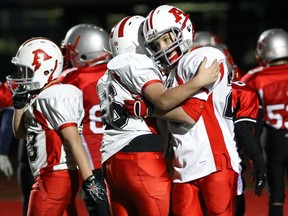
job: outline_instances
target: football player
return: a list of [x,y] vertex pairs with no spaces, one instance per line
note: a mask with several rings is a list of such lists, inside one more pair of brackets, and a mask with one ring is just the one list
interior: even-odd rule
[[267,180],[269,191],[269,216],[283,216],[283,206],[285,194],[285,172],[287,171],[288,149],[287,141],[288,143],[287,131],[288,127],[286,123],[288,119],[287,110],[287,96],[286,92],[288,91],[288,34],[285,30],[277,28],[272,28],[261,33],[258,39],[256,49],[256,59],[258,60],[259,66],[250,70],[243,76],[241,80],[254,90],[258,95],[261,109],[263,113],[263,133],[266,133],[265,138],[261,141],[265,143],[264,147],[266,155],[267,173]]
[[[231,113],[231,86],[228,79],[229,73],[224,54],[216,48],[210,47],[203,47],[190,50],[193,44],[194,34],[194,28],[188,14],[176,7],[168,5],[162,5],[152,10],[145,19],[143,29],[145,41],[145,45],[151,57],[161,70],[167,74],[166,84],[167,88],[179,86],[187,82],[196,75],[197,70],[203,58],[207,56],[207,63],[208,67],[216,58],[220,63],[220,75],[216,81],[210,85],[206,86],[200,90],[181,105],[181,112],[176,115],[186,117],[189,124],[177,121],[168,121],[167,126],[171,134],[174,155],[172,163],[174,170],[173,176],[172,199],[172,212],[176,215],[203,215],[200,194],[203,198],[208,215],[233,215],[240,159],[237,150],[236,144],[234,140],[234,126]],[[168,112],[161,118],[173,118],[172,112]]]
[[[102,143],[101,150],[105,176],[112,215],[159,215],[167,216],[169,212],[170,199],[171,181],[166,170],[166,163],[163,156],[164,143],[158,132],[155,119],[151,119],[147,118],[150,114],[149,110],[141,103],[140,99],[144,97],[154,103],[154,105],[168,110],[181,103],[189,96],[202,87],[203,84],[214,82],[218,76],[218,65],[216,61],[208,70],[201,65],[199,70],[199,74],[207,73],[206,79],[202,80],[201,76],[185,85],[178,89],[171,89],[168,94],[168,90],[163,86],[164,78],[152,60],[147,56],[143,46],[144,39],[143,37],[142,28],[144,17],[135,15],[123,18],[114,26],[110,34],[109,44],[113,57],[108,64],[108,70],[98,83],[98,92],[101,102],[100,107],[103,120],[106,126]],[[125,101],[133,101],[136,103],[131,103],[134,115],[138,116],[139,118],[129,116],[124,106]]]
[[[82,92],[73,85],[65,84],[59,84],[56,79],[62,71],[63,65],[63,57],[60,49],[57,45],[47,38],[37,37],[25,41],[19,48],[16,54],[12,59],[12,63],[16,65],[17,69],[17,73],[6,77],[8,84],[13,95],[12,97],[14,109],[13,124],[12,124],[15,137],[19,139],[26,139],[26,143],[31,171],[32,171],[35,181],[31,191],[27,215],[62,215],[66,212],[69,215],[77,215],[75,201],[80,184],[93,198],[103,196],[106,193],[99,187],[95,181],[90,164],[79,134],[84,114]],[[83,185],[82,178],[84,179]]]
[[[106,190],[102,174],[100,148],[103,135],[104,126],[101,120],[99,100],[97,96],[96,87],[98,81],[103,75],[107,69],[107,62],[111,59],[111,55],[109,51],[109,35],[103,28],[90,24],[78,24],[69,29],[62,43],[61,47],[64,54],[64,58],[67,66],[72,64],[72,67],[65,70],[58,79],[61,83],[68,83],[77,87],[82,91],[83,97],[83,104],[85,112],[81,137],[92,167],[95,180],[100,185]],[[95,206],[94,200],[84,192],[83,195],[86,206],[90,216],[105,216],[109,215],[109,208],[107,199],[104,203],[101,199]]]
[[[233,59],[228,50],[227,46],[223,44],[221,40],[215,33],[207,31],[200,31],[195,33],[194,46],[212,46],[222,51],[226,57],[229,72],[231,76],[232,92],[233,119],[235,126],[235,134],[239,153],[246,151],[253,163],[253,173],[256,179],[255,186],[255,194],[261,197],[261,195],[266,183],[266,169],[261,147],[257,142],[255,134],[254,135],[258,113],[259,101],[256,93],[245,84],[239,81],[242,76],[242,72],[239,67],[235,64]],[[243,216],[245,213],[245,199],[243,191],[244,189],[244,179],[242,175],[239,175],[238,180],[238,187],[236,201],[236,216]],[[245,164],[241,163],[240,172],[243,173],[246,166]]]

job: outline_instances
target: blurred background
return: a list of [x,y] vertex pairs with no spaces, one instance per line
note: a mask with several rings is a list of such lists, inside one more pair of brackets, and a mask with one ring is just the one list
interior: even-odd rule
[[174,5],[188,13],[195,27],[195,31],[207,30],[216,33],[228,47],[236,63],[245,71],[249,70],[256,65],[254,53],[258,36],[265,30],[269,28],[282,28],[288,31],[287,13],[288,15],[287,4],[285,1],[246,0],[221,0],[223,1],[177,0],[166,1],[160,0],[52,0],[0,0],[0,61],[1,69],[0,81],[4,81],[6,75],[11,74],[15,68],[11,63],[11,59],[16,53],[20,45],[26,40],[35,36],[44,36],[49,38],[60,45],[67,31],[73,26],[80,23],[91,23],[102,27],[109,32],[114,24],[123,17],[129,15],[141,15],[146,16],[150,10],[159,5],[164,4]]
[[[259,35],[265,30],[271,28],[282,28],[288,31],[288,12],[287,1],[282,0],[221,0],[172,0],[168,1],[160,0],[0,0],[0,81],[5,81],[6,75],[13,73],[17,70],[10,60],[16,53],[20,45],[26,40],[32,37],[41,36],[49,38],[59,45],[69,29],[77,24],[84,23],[89,23],[97,25],[104,28],[109,33],[114,24],[125,16],[132,15],[139,15],[146,16],[150,10],[159,5],[164,4],[175,5],[190,15],[196,31],[210,31],[216,33],[227,46],[235,61],[245,72],[257,65],[254,53]],[[16,204],[10,201],[5,203],[2,199],[14,199],[15,193],[18,200],[20,196],[20,191],[16,184],[17,150],[17,145],[12,145],[11,148],[13,166],[15,169],[12,181],[7,181],[0,173],[0,203],[4,204],[6,210],[13,210]],[[252,190],[251,196],[247,197],[249,205],[247,205],[247,216],[252,215],[266,215],[268,203],[266,192],[261,198],[255,197]],[[248,170],[248,183],[252,181]],[[8,206],[9,203],[13,203],[13,207]],[[0,215],[9,215],[2,212]],[[256,211],[251,213],[252,209]],[[18,211],[21,212],[20,206]]]

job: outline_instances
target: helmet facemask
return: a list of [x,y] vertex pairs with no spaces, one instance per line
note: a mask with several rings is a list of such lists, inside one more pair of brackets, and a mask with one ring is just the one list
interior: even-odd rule
[[17,73],[10,75],[6,77],[7,83],[13,95],[18,94],[24,94],[30,91],[41,88],[39,82],[35,82],[31,81],[33,80],[34,73],[32,69],[28,67],[24,66],[18,66],[17,69],[18,69]]
[[[160,32],[157,36],[148,40],[146,40],[145,46],[148,52],[151,57],[161,70],[168,69],[174,67],[175,65],[179,60],[185,53],[187,50],[185,43],[183,40],[182,32],[178,29],[176,28],[172,28],[164,32]],[[155,41],[161,37],[166,34],[169,34],[169,38],[173,42],[166,47],[161,49],[160,50],[157,46]]]
[[76,47],[77,47],[77,41],[79,41],[80,40],[76,40],[74,44],[64,44],[62,41],[61,50],[62,54],[64,58],[64,64],[63,69],[66,69],[70,67],[70,63],[72,63],[72,65],[76,64],[76,59],[75,59],[78,54]]
[[[146,18],[144,24],[143,29],[146,45],[146,50],[147,48],[151,57],[161,70],[168,70],[175,66],[179,60],[192,46],[194,38],[194,29],[189,14],[184,13],[183,11],[175,7],[167,5],[161,5],[150,12]],[[151,46],[151,42],[155,42],[164,34],[169,32],[174,39],[172,44],[169,44],[169,47],[165,47],[164,50],[162,45],[160,49],[155,50],[155,47]],[[176,51],[177,55],[171,57],[171,51]]]

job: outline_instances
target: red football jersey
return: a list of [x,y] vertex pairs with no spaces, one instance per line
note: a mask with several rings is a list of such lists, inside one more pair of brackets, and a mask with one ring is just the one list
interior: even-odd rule
[[232,82],[232,102],[233,112],[235,113],[235,117],[234,122],[236,123],[242,121],[250,121],[256,123],[257,115],[258,115],[259,103],[258,97],[256,92],[252,90],[249,86],[242,82],[236,81],[237,82]]
[[2,83],[0,81],[0,109],[7,107],[13,106],[12,105],[12,94],[6,82]]
[[252,70],[245,74],[241,80],[257,92],[260,100],[260,104],[263,110],[265,123],[276,129],[288,129],[288,74],[288,64],[283,65],[264,67],[258,67]]

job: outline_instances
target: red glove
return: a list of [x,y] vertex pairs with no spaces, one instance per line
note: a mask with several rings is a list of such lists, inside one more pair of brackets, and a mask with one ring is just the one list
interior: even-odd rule
[[152,106],[143,100],[124,100],[124,105],[122,106],[126,109],[130,116],[134,116],[140,118],[146,118],[152,115],[153,108],[152,107]]

